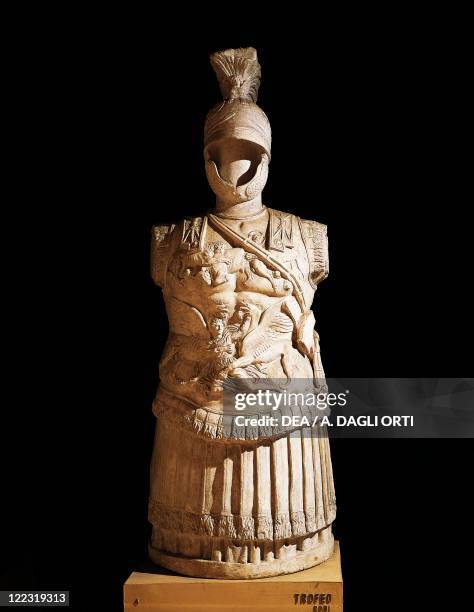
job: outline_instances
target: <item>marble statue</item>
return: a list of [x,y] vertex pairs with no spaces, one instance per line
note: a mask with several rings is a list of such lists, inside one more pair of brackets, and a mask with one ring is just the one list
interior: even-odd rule
[[204,155],[207,180],[216,197],[215,208],[202,216],[152,228],[152,277],[163,293],[169,322],[169,336],[160,363],[160,382],[153,408],[157,421],[151,472],[149,518],[153,528],[149,551],[153,562],[187,576],[244,579],[278,575],[297,571],[319,564],[331,555],[334,543],[331,527],[336,510],[329,442],[323,427],[307,435],[301,430],[262,436],[224,435],[223,388],[227,380],[296,379],[324,380],[312,303],[317,286],[329,274],[326,225],[264,206],[261,194],[267,180],[271,155],[271,128],[266,116],[256,103],[261,73],[255,48],[215,52],[210,58],[224,99],[207,116],[204,133]]

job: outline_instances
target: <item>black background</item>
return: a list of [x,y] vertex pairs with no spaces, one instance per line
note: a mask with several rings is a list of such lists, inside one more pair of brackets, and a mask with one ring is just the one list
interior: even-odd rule
[[[469,167],[464,151],[467,83],[462,63],[467,43],[456,22],[410,16],[401,24],[352,22],[348,14],[327,23],[297,14],[292,22],[242,26],[238,10],[234,20],[184,30],[181,21],[163,21],[157,30],[146,18],[110,15],[98,23],[92,15],[83,26],[70,19],[39,34],[37,41],[26,53],[18,43],[24,94],[12,93],[21,115],[13,157],[20,154],[31,164],[17,183],[14,226],[20,229],[14,253],[22,271],[16,278],[21,318],[13,360],[20,364],[20,381],[11,410],[19,418],[4,469],[10,500],[2,527],[2,582],[12,588],[71,589],[71,601],[78,610],[120,610],[123,580],[146,558],[148,473],[154,422],[150,409],[157,382],[158,360],[168,332],[162,297],[147,275],[151,225],[203,212],[213,205],[202,162],[202,129],[206,113],[220,96],[207,56],[218,48],[255,45],[263,69],[259,102],[271,121],[273,132],[272,159],[264,203],[329,225],[331,273],[317,293],[316,312],[325,369],[328,376],[467,376],[472,368],[470,295],[472,239],[466,211],[470,202],[462,187]],[[332,446],[339,511],[334,531],[342,546],[346,610],[421,609],[429,605],[469,607],[460,582],[448,581],[459,552],[469,545],[472,518],[468,500],[472,448],[467,440],[336,440]]]

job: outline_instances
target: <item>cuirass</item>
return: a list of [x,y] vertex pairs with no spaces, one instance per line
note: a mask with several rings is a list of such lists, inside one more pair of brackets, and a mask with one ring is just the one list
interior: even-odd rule
[[[317,222],[303,220],[294,215],[266,208],[257,218],[235,222],[210,214],[199,218],[185,219],[179,223],[153,227],[152,274],[155,282],[162,287],[169,321],[170,335],[160,363],[160,382],[167,390],[203,404],[218,401],[223,382],[227,377],[306,378],[314,376],[311,346],[304,347],[298,339],[303,321],[307,329],[312,320],[308,317],[316,286],[328,273],[327,238],[325,226]],[[303,333],[312,345],[312,329]]]

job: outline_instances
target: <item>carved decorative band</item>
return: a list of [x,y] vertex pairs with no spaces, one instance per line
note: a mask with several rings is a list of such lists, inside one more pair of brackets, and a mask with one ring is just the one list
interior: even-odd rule
[[[244,540],[280,540],[310,534],[327,527],[333,521],[333,516],[327,517],[325,521],[317,520],[314,509],[296,512],[279,514],[273,518],[269,516],[246,516],[198,514],[170,508],[161,503],[150,500],[148,517],[150,521],[156,529],[197,536],[215,537]],[[331,515],[335,514],[335,508]]]

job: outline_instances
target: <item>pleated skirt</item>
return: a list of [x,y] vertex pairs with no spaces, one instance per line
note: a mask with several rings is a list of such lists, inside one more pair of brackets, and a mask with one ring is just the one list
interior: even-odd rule
[[153,526],[151,549],[179,556],[216,562],[251,563],[279,558],[281,549],[297,551],[316,546],[319,540],[327,538],[336,513],[334,485],[329,443],[325,429],[301,429],[269,439],[245,441],[207,437],[192,429],[179,426],[165,414],[158,415],[151,468],[151,487],[149,509],[149,519]]

